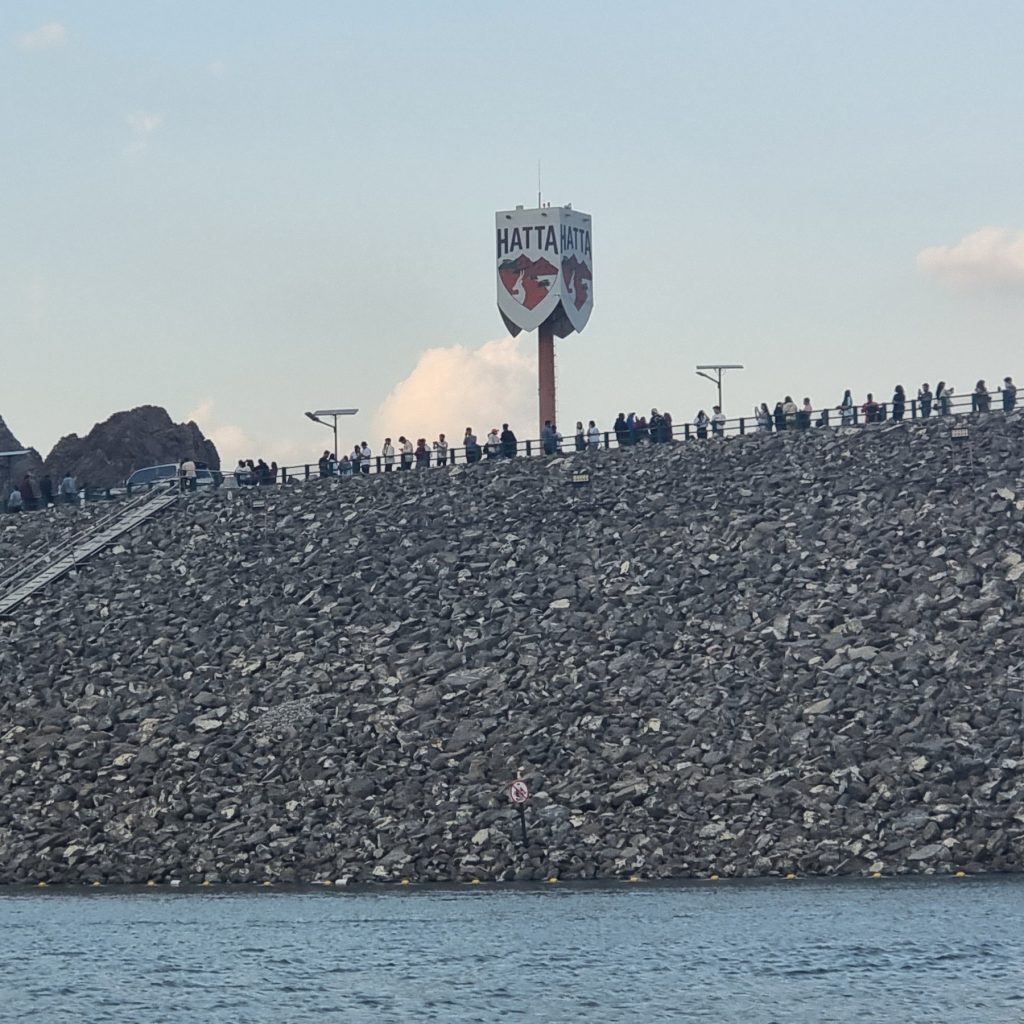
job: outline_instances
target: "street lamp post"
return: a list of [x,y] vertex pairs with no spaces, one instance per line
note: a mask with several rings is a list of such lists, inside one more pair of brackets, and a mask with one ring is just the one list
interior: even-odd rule
[[[722,379],[724,371],[729,370],[741,370],[745,367],[739,364],[698,364],[696,368],[697,375],[701,376],[709,380],[717,386],[718,396],[718,405],[720,409],[724,408],[722,396]],[[704,371],[710,371],[714,372],[714,376]]]
[[[321,409],[313,412],[305,411],[305,416],[312,421],[316,422],[333,429],[334,441],[334,449],[332,453],[338,459],[338,418],[341,416],[348,416],[357,414],[359,409]],[[320,417],[328,416],[332,418],[333,423],[329,423]]]

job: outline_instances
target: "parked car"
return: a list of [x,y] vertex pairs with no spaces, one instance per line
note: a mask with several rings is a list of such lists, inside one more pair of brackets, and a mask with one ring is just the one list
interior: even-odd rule
[[[155,486],[166,486],[178,478],[178,464],[167,464],[148,467],[136,470],[127,478],[125,486],[129,495],[138,490],[149,489]],[[197,487],[214,487],[214,477],[212,471],[205,467],[197,467]]]

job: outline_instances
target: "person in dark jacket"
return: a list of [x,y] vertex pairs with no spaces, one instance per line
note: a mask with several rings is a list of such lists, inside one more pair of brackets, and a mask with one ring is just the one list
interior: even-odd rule
[[902,385],[897,385],[892,396],[892,409],[891,407],[892,418],[894,422],[901,422],[904,417],[906,404],[906,397],[904,389]]
[[618,446],[622,447],[628,444],[629,438],[629,434],[624,413],[620,412],[617,417],[613,426]]
[[515,434],[510,428],[508,423],[503,423],[500,438],[502,456],[505,458],[511,458],[516,456],[517,452],[517,439]]
[[783,404],[781,401],[776,404],[773,415],[776,432],[783,432],[786,428],[786,416]]
[[39,484],[41,497],[42,507],[45,508],[54,503],[53,496],[53,481],[51,475],[48,473],[42,477]]

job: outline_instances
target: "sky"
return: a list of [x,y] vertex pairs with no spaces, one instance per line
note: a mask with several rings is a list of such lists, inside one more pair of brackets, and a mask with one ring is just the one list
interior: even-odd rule
[[584,332],[557,341],[558,420],[566,434],[579,418],[608,428],[618,411],[669,409],[678,423],[713,404],[714,388],[695,374],[696,363],[743,363],[725,382],[725,413],[734,417],[787,395],[835,406],[848,386],[858,396],[944,379],[961,392],[1019,373],[1024,293],[1023,3],[901,2],[575,2],[529,8],[466,0],[346,2],[7,0],[0,7],[0,413],[21,441],[42,451],[120,410],[151,402],[198,423],[229,463],[253,456],[289,465],[314,460],[332,438],[302,413],[315,408],[359,407],[342,426],[342,450],[365,438],[376,453],[385,434],[434,437],[511,422],[521,438],[537,435],[535,335],[508,338],[495,305],[494,211],[537,202],[539,160],[543,200],[593,215],[594,311]]

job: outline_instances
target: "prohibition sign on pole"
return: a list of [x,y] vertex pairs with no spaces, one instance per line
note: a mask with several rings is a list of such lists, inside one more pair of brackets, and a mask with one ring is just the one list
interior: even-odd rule
[[510,783],[507,790],[510,801],[514,804],[524,804],[529,798],[529,792],[527,784],[523,779],[516,779]]

